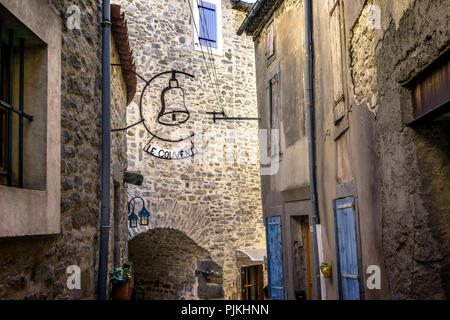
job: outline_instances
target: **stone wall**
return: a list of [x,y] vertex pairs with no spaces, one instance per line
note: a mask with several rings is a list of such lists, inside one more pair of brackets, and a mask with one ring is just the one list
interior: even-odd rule
[[[218,121],[215,125],[206,112],[221,111],[222,105],[228,116],[256,117],[256,93],[253,44],[251,37],[238,37],[235,33],[246,15],[242,12],[231,10],[231,1],[222,1],[224,49],[224,56],[211,56],[205,53],[208,69],[201,52],[194,50],[193,37],[193,26],[187,1],[175,1],[168,3],[161,0],[114,1],[121,4],[126,14],[138,72],[147,80],[159,72],[175,69],[195,74],[195,79],[191,80],[181,76],[177,78],[185,90],[187,107],[191,113],[191,121],[183,129],[194,130],[192,124],[204,126],[195,130],[195,139],[199,139],[203,132],[204,141],[195,140],[195,146],[200,154],[183,162],[157,159],[142,151],[151,137],[142,125],[128,131],[128,165],[130,171],[140,171],[144,176],[144,184],[139,188],[130,189],[130,193],[145,197],[152,215],[150,228],[172,228],[182,231],[199,245],[210,253],[213,260],[223,268],[225,298],[238,297],[240,291],[236,284],[239,273],[236,264],[235,250],[239,248],[265,248],[265,235],[261,209],[257,132],[258,121]],[[160,109],[160,92],[167,84],[168,77],[154,83],[144,95],[144,117],[150,129],[156,129],[156,116]],[[138,106],[144,83],[140,82],[136,99],[128,108],[128,123],[131,124],[139,120]],[[217,72],[219,103],[210,80],[213,67],[210,59],[214,60],[215,71]],[[231,154],[233,161],[227,163],[222,152]],[[178,148],[159,141],[160,145],[170,149]],[[146,228],[130,232],[132,237]],[[234,162],[238,155],[243,155],[243,160]]]
[[[145,233],[139,235],[131,241],[129,246],[130,254],[130,258],[133,262],[136,279],[135,286],[135,299],[172,300],[196,299],[205,298],[204,289],[211,285],[205,285],[202,272],[207,270],[201,270],[201,264],[212,260],[211,259],[208,252],[199,246],[182,232],[174,229],[152,229]],[[219,286],[212,285],[214,289],[218,289],[219,298],[223,296],[223,289]]]
[[367,1],[362,12],[357,22],[353,28],[351,41],[350,54],[352,58],[351,63],[351,70],[354,87],[354,94],[356,102],[360,104],[364,101],[368,105],[370,110],[376,114],[377,108],[378,96],[377,71],[375,57],[375,28],[370,27],[370,24],[373,23],[373,11],[374,5],[372,0]]
[[[61,182],[62,186],[61,205],[61,233],[54,236],[27,237],[10,239],[0,239],[0,299],[90,299],[95,297],[96,291],[98,256],[98,237],[100,206],[101,144],[101,10],[100,3],[96,1],[74,1],[48,0],[49,5],[60,18],[62,27],[62,99],[61,112],[62,132],[61,141],[62,145]],[[112,117],[114,125],[124,125],[124,113],[123,94],[113,93]],[[81,269],[81,290],[69,290],[66,285],[67,277],[66,268],[71,265],[78,265]],[[114,161],[123,169],[125,168],[125,136],[115,138],[112,152]],[[70,5],[78,5],[81,11],[81,29],[68,30],[66,26],[68,17],[67,10]],[[124,85],[118,84],[118,91]]]
[[[123,263],[128,260],[128,225],[126,184],[123,183],[123,174],[127,168],[127,140],[126,131],[111,132],[111,144],[112,148],[111,153],[111,202],[110,225],[112,226],[110,234],[109,251],[109,270],[114,265],[122,267]],[[126,122],[127,91],[122,72],[122,68],[118,66],[112,66],[111,75],[111,128],[123,128]],[[120,57],[116,47],[116,43],[112,36],[111,55],[111,64],[120,64]]]

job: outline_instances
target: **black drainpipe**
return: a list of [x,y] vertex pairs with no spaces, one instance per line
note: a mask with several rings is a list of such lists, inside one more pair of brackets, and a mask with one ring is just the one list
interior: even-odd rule
[[111,62],[110,59],[111,21],[110,0],[103,0],[102,44],[102,166],[101,189],[101,215],[100,238],[99,266],[98,271],[98,277],[97,300],[106,300],[106,292],[108,265],[108,252],[110,224],[110,160],[111,140],[110,136],[111,128],[110,120],[111,116],[110,112],[111,98],[110,92],[111,90],[110,67]]
[[305,88],[306,94],[306,105],[308,129],[308,145],[309,167],[310,189],[311,209],[311,219],[315,236],[314,237],[315,273],[316,277],[317,295],[319,301],[321,298],[320,267],[318,247],[317,226],[320,222],[317,197],[316,176],[316,160],[315,137],[315,127],[314,96],[313,87],[314,79],[313,32],[312,0],[305,0],[305,30],[306,64],[306,84]]

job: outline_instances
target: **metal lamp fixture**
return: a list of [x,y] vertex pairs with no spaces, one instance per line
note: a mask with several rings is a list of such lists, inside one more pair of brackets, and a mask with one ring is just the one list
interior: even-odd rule
[[139,220],[133,209],[132,213],[128,216],[129,224],[130,228],[137,228],[138,226],[138,220]]
[[146,208],[144,206],[141,211],[139,213],[140,221],[140,225],[143,226],[148,226],[149,224],[149,220],[150,214]]
[[[132,228],[137,228],[138,226],[138,221],[141,226],[148,226],[149,224],[149,217],[151,216],[150,212],[146,209],[145,204],[145,200],[138,196],[134,196],[128,203],[128,213],[129,227]],[[136,199],[140,199],[142,202],[142,208],[140,212],[139,213],[139,217],[135,212],[135,203]]]

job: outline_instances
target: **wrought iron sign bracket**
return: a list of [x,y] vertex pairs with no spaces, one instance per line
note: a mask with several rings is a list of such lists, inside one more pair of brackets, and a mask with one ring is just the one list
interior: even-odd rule
[[[207,112],[208,115],[213,115],[213,122],[215,123],[220,120],[229,121],[258,121],[262,119],[255,117],[227,117],[224,111],[220,112],[213,111],[215,112]],[[218,117],[218,115],[220,116],[222,117]]]

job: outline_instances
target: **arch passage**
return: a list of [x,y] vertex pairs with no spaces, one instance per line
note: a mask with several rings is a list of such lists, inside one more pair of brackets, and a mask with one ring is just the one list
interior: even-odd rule
[[[181,231],[166,228],[152,229],[137,236],[129,241],[129,255],[136,275],[135,290],[135,299],[140,300],[164,300],[197,299],[219,298],[223,297],[222,278],[222,269],[211,260],[209,253]],[[219,276],[208,284],[202,272],[213,269]]]

